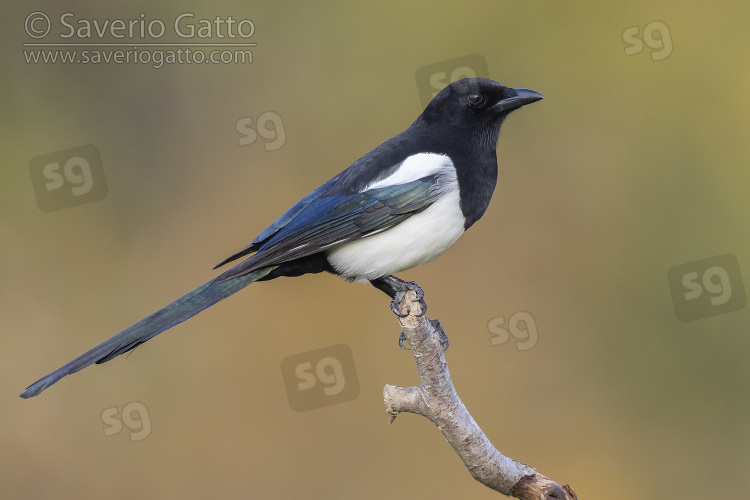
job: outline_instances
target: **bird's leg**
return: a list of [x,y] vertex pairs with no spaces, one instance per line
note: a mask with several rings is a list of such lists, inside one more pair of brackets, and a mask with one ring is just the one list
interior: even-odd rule
[[382,291],[392,298],[391,307],[392,311],[399,317],[404,317],[408,315],[399,313],[399,305],[405,293],[410,290],[415,291],[417,296],[412,300],[420,302],[421,308],[421,317],[425,314],[427,306],[424,297],[424,293],[417,283],[412,281],[405,281],[391,275],[387,275],[370,281],[373,286]]

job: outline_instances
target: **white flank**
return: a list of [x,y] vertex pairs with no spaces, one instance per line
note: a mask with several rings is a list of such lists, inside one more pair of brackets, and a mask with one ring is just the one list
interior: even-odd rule
[[447,156],[432,154],[420,154],[407,158],[398,170],[387,178],[373,183],[368,189],[409,182],[436,173],[440,175],[438,185],[439,199],[426,209],[385,232],[348,243],[327,252],[327,260],[337,272],[347,278],[370,280],[428,263],[444,253],[463,234],[465,220],[459,204],[460,200],[457,179],[452,163]]

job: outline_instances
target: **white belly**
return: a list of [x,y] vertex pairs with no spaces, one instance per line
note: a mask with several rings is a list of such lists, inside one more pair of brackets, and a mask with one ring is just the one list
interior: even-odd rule
[[442,254],[463,234],[465,220],[459,205],[459,190],[455,189],[446,194],[422,212],[413,216],[396,226],[382,233],[345,244],[327,252],[327,260],[337,272],[347,278],[371,280],[385,275],[394,274],[430,262]]

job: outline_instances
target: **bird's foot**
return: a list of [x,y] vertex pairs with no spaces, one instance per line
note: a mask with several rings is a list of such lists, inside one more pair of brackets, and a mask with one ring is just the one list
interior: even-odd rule
[[410,300],[420,303],[421,311],[417,316],[425,316],[427,305],[424,299],[424,291],[418,286],[416,282],[412,282],[402,281],[402,283],[405,287],[405,289],[397,291],[390,305],[391,309],[397,316],[402,317],[408,316],[408,313],[400,313],[400,305],[407,291],[413,291],[416,293],[416,297]]
[[426,313],[427,305],[424,299],[424,291],[420,288],[416,282],[410,281],[405,281],[390,275],[371,280],[371,284],[388,295],[392,300],[390,305],[393,312],[400,317],[404,317],[409,315],[400,313],[400,304],[403,299],[407,291],[415,291],[416,297],[412,300],[420,303],[421,311],[418,316],[422,316]]

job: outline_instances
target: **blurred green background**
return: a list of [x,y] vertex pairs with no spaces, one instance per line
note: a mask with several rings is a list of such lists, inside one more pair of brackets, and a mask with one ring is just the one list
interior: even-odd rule
[[[750,276],[749,199],[750,62],[747,48],[750,5],[741,2],[695,3],[634,1],[626,4],[494,1],[465,3],[220,2],[164,5],[138,1],[123,5],[69,1],[4,4],[2,20],[2,197],[2,256],[0,380],[0,498],[497,498],[472,478],[432,423],[406,413],[389,426],[382,402],[382,386],[418,384],[413,358],[397,348],[398,325],[384,295],[370,287],[324,274],[257,284],[109,364],[87,368],[29,401],[16,397],[27,385],[140,318],[214,276],[211,266],[243,247],[293,203],[378,144],[406,128],[422,112],[416,70],[428,65],[480,53],[492,78],[507,85],[540,90],[547,98],[510,116],[498,145],[500,179],[488,212],[448,253],[429,265],[402,274],[425,288],[431,317],[438,317],[452,340],[447,357],[458,393],[498,450],[558,481],[571,483],[582,499],[744,498],[750,455],[748,307],[683,323],[676,317],[667,271],[674,266],[729,253]],[[25,19],[36,10],[49,15],[54,29],[43,41],[59,41],[59,16],[70,11],[70,20],[163,19],[169,33],[157,42],[185,42],[171,35],[171,23],[179,14],[253,20],[253,64],[29,64]],[[357,399],[301,413],[290,409],[280,367],[283,358],[338,344],[351,348],[360,388]],[[102,200],[44,213],[37,206],[28,165],[34,157],[86,144],[99,148],[108,188]],[[241,146],[236,122],[270,112],[281,119],[285,140],[269,152],[263,139]],[[128,428],[110,437],[101,413],[140,401],[151,431],[136,441]],[[526,351],[514,337],[494,346],[489,324],[529,311],[539,337]],[[120,42],[94,36],[77,42]]]

